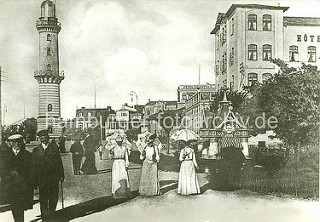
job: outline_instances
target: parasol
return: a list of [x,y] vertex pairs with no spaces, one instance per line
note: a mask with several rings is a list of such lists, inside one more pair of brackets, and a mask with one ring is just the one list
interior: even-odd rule
[[181,140],[186,142],[192,140],[197,140],[199,137],[199,135],[198,135],[193,131],[189,129],[184,129],[180,130],[174,133],[170,138],[176,141]]

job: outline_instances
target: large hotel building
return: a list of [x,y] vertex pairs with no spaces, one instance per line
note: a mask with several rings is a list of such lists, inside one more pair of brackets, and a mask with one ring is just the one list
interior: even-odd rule
[[216,88],[219,89],[225,86],[237,90],[241,90],[245,86],[250,86],[254,81],[262,82],[277,71],[277,66],[270,62],[270,58],[278,58],[295,67],[300,66],[302,62],[320,67],[320,18],[310,17],[287,17],[283,15],[290,7],[260,5],[256,4],[233,4],[226,13],[219,13],[217,19],[215,26],[211,33],[215,35],[215,70]]

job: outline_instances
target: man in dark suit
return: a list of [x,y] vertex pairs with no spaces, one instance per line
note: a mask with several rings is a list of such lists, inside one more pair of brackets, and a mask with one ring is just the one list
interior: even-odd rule
[[82,158],[83,158],[84,150],[81,144],[80,143],[80,139],[76,139],[74,143],[71,145],[70,152],[72,153],[73,167],[74,175],[79,175],[80,173],[80,169]]
[[85,151],[85,161],[81,169],[83,173],[88,174],[95,174],[97,173],[97,169],[95,165],[95,151],[97,150],[98,144],[96,140],[92,134],[91,136],[91,132],[87,133],[83,143],[83,147]]
[[31,153],[25,149],[25,145],[23,141],[22,135],[18,134],[14,134],[8,138],[9,144],[8,148],[2,151],[1,166],[2,186],[3,190],[0,191],[5,195],[7,199],[7,203],[11,204],[11,208],[14,219],[15,222],[24,222],[24,210],[32,209],[33,203],[33,188],[30,182],[30,167]]
[[38,134],[41,144],[35,148],[32,153],[31,174],[32,179],[35,187],[39,187],[39,193],[41,216],[43,221],[54,221],[54,212],[55,212],[58,200],[59,188],[59,181],[62,183],[64,180],[64,170],[59,150],[56,143],[50,143],[49,140],[48,130],[43,130],[38,132]]

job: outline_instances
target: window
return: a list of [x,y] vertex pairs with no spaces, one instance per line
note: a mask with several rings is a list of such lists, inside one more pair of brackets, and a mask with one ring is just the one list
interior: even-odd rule
[[186,100],[187,98],[186,97],[186,93],[183,93],[182,96],[182,100]]
[[248,85],[251,86],[257,83],[258,79],[258,74],[254,73],[249,73],[248,76]]
[[263,15],[263,31],[271,31],[271,15],[265,14],[267,15]]
[[221,68],[222,72],[224,72],[224,68],[225,70],[224,65],[224,54],[222,57],[222,62],[221,66],[222,64]]
[[79,113],[79,117],[82,117],[84,115],[81,113]]
[[47,34],[47,41],[51,41],[52,39],[50,34]]
[[224,44],[226,40],[225,35],[225,28],[222,29],[222,35],[221,33],[222,39],[222,44]]
[[262,81],[264,82],[268,80],[268,79],[272,77],[273,76],[269,73],[264,73],[262,76]]
[[227,54],[225,53],[222,57],[222,64],[221,68],[222,72],[225,72],[227,68]]
[[266,44],[264,45],[263,46],[263,59],[264,61],[269,60],[271,59],[272,49],[271,45]]
[[44,4],[41,8],[41,16],[44,17],[45,12],[45,8]]
[[216,74],[219,75],[219,62],[220,64],[219,59],[216,64]]
[[46,66],[46,70],[49,71],[51,71],[51,64],[47,64]]
[[257,60],[257,45],[253,44],[250,44],[248,47],[248,60]]
[[298,52],[298,46],[295,46],[293,45],[289,47],[289,60],[290,62],[299,61]]
[[230,88],[233,89],[234,89],[234,75],[232,75],[230,84]]
[[231,49],[230,58],[230,65],[231,67],[234,63],[234,48]]
[[232,18],[231,23],[231,35],[235,34],[234,33],[234,18]]
[[50,112],[52,111],[52,104],[48,104],[48,110],[47,108],[48,112]]
[[257,15],[253,14],[249,14],[248,17],[248,30],[257,30]]
[[316,47],[312,46],[309,46],[308,49],[308,62],[316,62]]
[[47,56],[50,56],[51,54],[51,49],[49,47],[47,50]]

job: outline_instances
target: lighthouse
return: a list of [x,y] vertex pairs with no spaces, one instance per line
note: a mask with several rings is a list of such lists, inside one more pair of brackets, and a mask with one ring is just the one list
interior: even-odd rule
[[37,123],[38,131],[45,129],[49,130],[49,135],[52,137],[61,137],[63,131],[62,127],[60,95],[60,85],[64,77],[64,72],[59,70],[59,58],[58,35],[61,29],[61,25],[56,16],[56,12],[55,3],[49,0],[45,0],[41,5],[41,16],[36,23],[36,27],[39,33],[39,69],[34,71],[34,78],[38,81],[39,89],[39,115],[37,119]]

